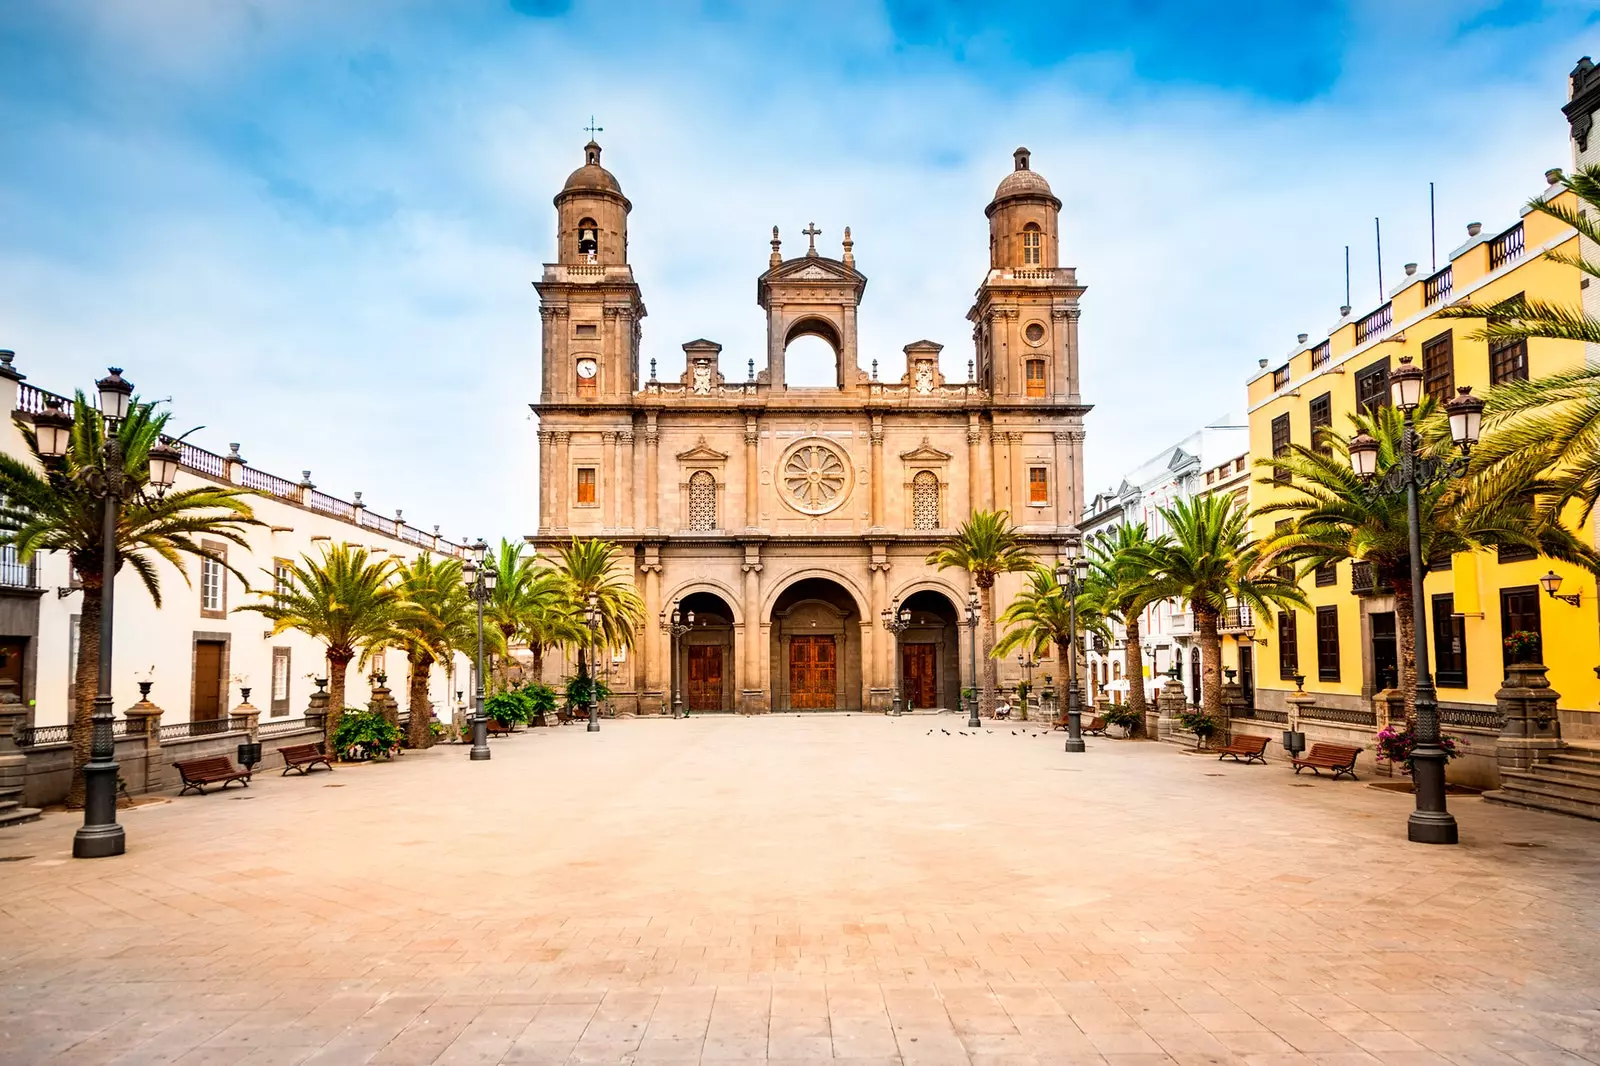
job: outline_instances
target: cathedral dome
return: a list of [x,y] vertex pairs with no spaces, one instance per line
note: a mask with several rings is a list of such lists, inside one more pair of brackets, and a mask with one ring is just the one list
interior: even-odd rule
[[585,147],[585,165],[572,172],[563,186],[562,194],[579,193],[606,193],[621,196],[620,185],[615,177],[599,164],[601,149],[597,142],[591,141]]
[[1030,153],[1025,147],[1019,147],[1014,153],[1015,169],[998,184],[993,200],[996,202],[1018,196],[1041,196],[1054,199],[1049,183],[1042,175],[1030,169],[1029,163]]

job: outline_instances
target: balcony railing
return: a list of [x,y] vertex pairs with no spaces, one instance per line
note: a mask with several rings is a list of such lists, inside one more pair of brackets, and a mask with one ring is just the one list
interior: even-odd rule
[[1448,299],[1451,293],[1453,285],[1453,268],[1450,264],[1427,278],[1424,283],[1425,289],[1425,304],[1430,306]]
[[169,724],[160,726],[158,737],[162,741],[176,739],[207,736],[229,732],[235,730],[229,718],[222,718]]
[[1520,257],[1524,250],[1524,226],[1519,222],[1515,225],[1489,241],[1489,268],[1493,271]]
[[1358,596],[1385,595],[1394,593],[1392,584],[1378,583],[1372,563],[1358,561],[1351,564],[1351,593]]
[[1358,320],[1356,326],[1356,343],[1360,344],[1387,331],[1392,326],[1392,303],[1388,303]]
[[12,545],[2,545],[0,549],[0,586],[11,588],[38,589],[37,559],[25,564],[18,559],[16,548]]
[[1253,611],[1248,605],[1236,605],[1226,608],[1219,620],[1219,631],[1223,633],[1238,633],[1254,630]]
[[1327,363],[1331,358],[1331,344],[1330,340],[1324,340],[1311,351],[1311,365],[1314,369]]
[[48,401],[55,400],[61,402],[63,415],[74,416],[74,400],[54,394],[22,382],[19,387],[17,410],[29,414],[38,414],[43,412]]
[[299,502],[301,495],[300,486],[283,478],[245,465],[241,471],[240,483],[246,487],[283,499]]
[[224,457],[188,443],[180,443],[182,465],[203,474],[220,479],[226,479],[226,461]]
[[1282,389],[1289,383],[1290,377],[1290,368],[1286,363],[1285,365],[1273,371],[1273,386],[1274,390]]

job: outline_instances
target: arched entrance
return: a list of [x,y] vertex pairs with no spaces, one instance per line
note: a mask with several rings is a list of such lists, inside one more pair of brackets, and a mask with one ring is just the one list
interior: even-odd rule
[[737,690],[733,624],[734,613],[726,601],[714,593],[699,591],[683,596],[678,604],[681,621],[690,628],[679,638],[676,665],[677,692],[687,710],[699,713],[722,713],[735,711]]
[[938,708],[955,709],[960,707],[960,642],[956,608],[947,596],[935,590],[923,590],[911,594],[901,603],[901,609],[911,613],[910,624],[900,635],[898,670],[899,690],[907,709]]
[[783,591],[772,606],[770,647],[773,710],[860,710],[862,705],[862,639],[860,614],[853,596],[842,585],[824,578],[803,578]]

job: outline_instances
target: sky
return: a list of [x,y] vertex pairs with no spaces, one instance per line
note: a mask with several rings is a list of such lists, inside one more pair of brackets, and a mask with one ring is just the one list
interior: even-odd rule
[[0,15],[0,341],[35,386],[68,393],[118,364],[144,397],[166,399],[193,441],[293,479],[308,468],[319,488],[455,536],[519,536],[535,529],[539,317],[532,282],[554,253],[552,197],[581,159],[592,115],[610,168],[633,203],[629,251],[647,306],[642,355],[676,378],[687,339],[719,340],[726,369],[763,361],[764,323],[754,292],[777,224],[796,255],[801,227],[815,221],[825,255],[851,226],[858,268],[870,278],[860,316],[861,363],[897,379],[905,343],[926,337],[944,344],[944,373],[964,380],[972,343],[965,315],[988,262],[985,206],[1021,144],[1062,201],[1061,260],[1084,282],[1081,371],[1088,416],[1087,496],[1205,423],[1241,410],[1258,359],[1280,362],[1300,332],[1324,336],[1344,300],[1344,247],[1349,244],[1355,312],[1379,305],[1373,218],[1382,218],[1384,283],[1431,264],[1427,183],[1435,182],[1438,255],[1461,243],[1467,222],[1506,227],[1552,166],[1571,166],[1563,105],[1573,62],[1600,49],[1597,0],[1342,0],[1217,3],[1153,0],[999,4],[961,0],[629,3],[624,0],[4,0]]

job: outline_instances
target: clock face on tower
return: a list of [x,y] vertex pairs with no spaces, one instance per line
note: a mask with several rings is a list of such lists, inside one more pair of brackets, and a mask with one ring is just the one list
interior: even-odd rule
[[588,358],[578,360],[576,367],[577,373],[580,379],[589,380],[594,378],[598,372],[598,368],[596,360]]

